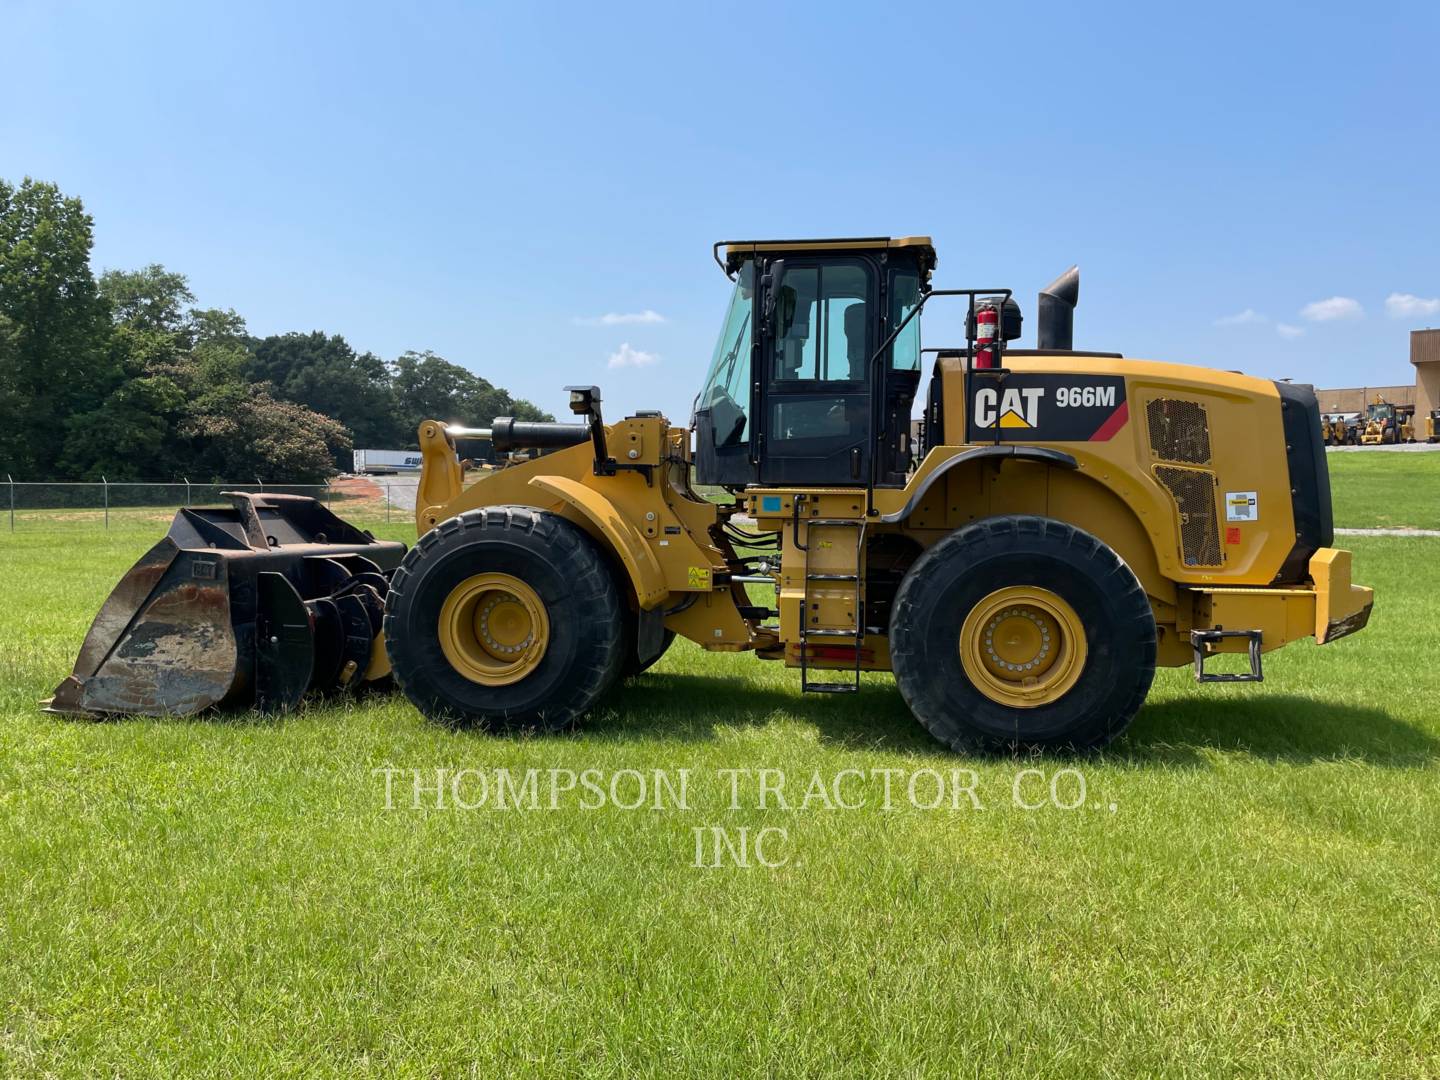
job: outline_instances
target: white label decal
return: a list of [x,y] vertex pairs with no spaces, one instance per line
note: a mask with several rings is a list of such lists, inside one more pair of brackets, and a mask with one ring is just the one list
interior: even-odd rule
[[1114,407],[1116,403],[1116,388],[1112,386],[1058,387],[1055,398],[1058,407]]
[[1258,500],[1256,491],[1230,492],[1225,493],[1226,515],[1227,521],[1237,522],[1258,520]]

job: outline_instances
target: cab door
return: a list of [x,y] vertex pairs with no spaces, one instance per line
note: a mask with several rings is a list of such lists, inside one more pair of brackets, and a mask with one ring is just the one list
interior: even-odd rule
[[767,287],[775,294],[765,307],[770,313],[764,347],[761,387],[760,478],[766,485],[863,486],[869,476],[871,445],[871,390],[868,380],[868,360],[876,347],[874,314],[878,302],[875,266],[866,258],[824,259],[787,259],[783,273]]

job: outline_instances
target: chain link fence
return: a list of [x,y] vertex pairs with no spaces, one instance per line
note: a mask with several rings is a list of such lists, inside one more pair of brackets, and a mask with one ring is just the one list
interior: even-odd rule
[[316,498],[348,521],[361,527],[412,523],[418,477],[339,477],[322,484],[285,484],[258,480],[209,483],[173,482],[92,482],[74,483],[28,482],[5,476],[0,484],[0,532],[17,533],[28,530],[102,531],[141,527],[162,533],[178,508],[229,505],[223,491],[286,493]]
[[[286,493],[314,497],[345,520],[361,528],[388,526],[413,529],[419,475],[361,476],[342,475],[322,484],[287,484],[258,479],[203,483],[185,481],[155,482],[31,482],[0,474],[0,535],[62,531],[105,533],[130,529],[162,535],[178,508],[230,505],[225,491]],[[471,469],[463,479],[467,487],[491,473],[486,469]],[[715,501],[729,501],[722,489],[696,489],[699,494]]]

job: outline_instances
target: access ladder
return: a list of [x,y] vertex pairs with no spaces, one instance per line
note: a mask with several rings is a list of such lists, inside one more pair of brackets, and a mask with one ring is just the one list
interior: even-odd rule
[[[808,518],[803,520],[806,526],[806,569],[798,630],[802,692],[851,693],[858,691],[865,633],[862,565],[865,536],[865,520],[842,518]],[[828,642],[846,643],[853,656],[853,664],[844,680],[812,679],[810,650],[813,638],[817,651],[825,649]],[[846,531],[854,531],[853,546],[840,539]],[[848,617],[836,618],[836,608],[848,611]]]

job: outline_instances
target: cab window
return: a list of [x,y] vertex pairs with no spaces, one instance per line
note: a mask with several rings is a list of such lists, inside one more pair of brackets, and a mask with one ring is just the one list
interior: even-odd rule
[[[904,319],[911,314],[920,301],[920,281],[918,273],[912,270],[894,272],[891,279],[889,325],[892,329],[901,325]],[[920,319],[916,317],[910,321],[894,340],[891,349],[891,368],[898,371],[919,371],[921,355]]]
[[713,428],[713,444],[717,447],[735,446],[748,438],[747,423],[750,400],[750,374],[754,269],[752,263],[746,262],[741,268],[703,390],[696,401],[696,410],[703,410]]
[[786,273],[777,296],[774,359],[774,378],[778,381],[852,382],[866,379],[865,364],[868,359],[867,274],[861,266],[826,265],[815,267],[795,267]]

